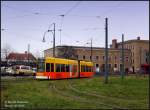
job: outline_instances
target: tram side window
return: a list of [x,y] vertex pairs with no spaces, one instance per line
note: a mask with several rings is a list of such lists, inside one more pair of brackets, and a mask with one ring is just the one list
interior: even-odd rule
[[92,72],[92,66],[88,66],[82,65],[81,68],[81,72]]
[[61,72],[65,72],[65,64],[61,64]]
[[89,72],[89,66],[86,66],[86,72]]
[[90,68],[90,72],[92,72],[92,65]]
[[86,72],[89,72],[89,66],[86,66]]
[[81,72],[86,72],[86,67],[87,66],[83,65],[81,67]]
[[84,72],[86,72],[86,66],[84,66]]
[[46,72],[50,72],[50,63],[46,63]]
[[49,64],[51,65],[51,72],[54,72],[54,63]]
[[84,72],[84,66],[82,64],[81,68],[81,72]]
[[77,72],[77,65],[73,65],[73,72]]
[[89,66],[89,72],[92,72],[92,66]]
[[66,72],[69,72],[69,65],[66,65]]
[[56,64],[56,72],[61,72],[61,65],[60,64]]
[[87,72],[90,72],[90,66],[87,66],[88,69]]

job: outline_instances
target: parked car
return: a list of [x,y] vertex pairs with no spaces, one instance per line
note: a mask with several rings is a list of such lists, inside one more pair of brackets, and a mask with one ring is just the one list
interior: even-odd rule
[[7,69],[5,70],[8,75],[13,75],[15,72],[12,67],[7,67],[9,68],[5,68]]
[[1,76],[5,76],[6,74],[6,67],[1,67]]
[[31,68],[30,66],[21,65],[17,65],[15,68],[15,74],[18,75],[33,75],[34,73]]

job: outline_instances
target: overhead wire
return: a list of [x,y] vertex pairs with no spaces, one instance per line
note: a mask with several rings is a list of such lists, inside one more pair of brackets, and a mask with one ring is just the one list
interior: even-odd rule
[[82,2],[80,1],[78,1],[75,5],[68,10],[64,15],[66,16],[67,15],[74,9]]
[[[64,20],[65,16],[71,16],[82,17],[89,18],[87,17],[92,18],[98,18],[98,19],[102,17],[98,16],[93,16],[79,15],[69,15],[71,11],[77,7],[81,2],[80,0],[79,2],[78,2],[72,7],[67,11],[66,12],[64,15],[58,15],[61,16],[60,29],[60,45],[61,43],[61,34]],[[20,10],[17,9],[19,11],[26,12],[36,15],[43,15],[41,14],[46,15],[51,16],[45,13],[34,12],[30,12],[25,10],[22,10],[18,9]],[[104,12],[104,16],[105,15],[113,11],[114,11],[114,7],[108,10],[109,11]],[[13,17],[16,18],[28,16],[30,15],[22,15],[24,16]],[[121,3],[118,3],[115,7],[121,6],[120,5]],[[17,8],[12,7],[10,8],[15,9]],[[93,28],[93,30],[99,30],[95,28],[96,29]],[[88,30],[90,30],[89,28]]]
[[22,13],[23,12],[32,14],[37,15],[41,14],[42,15],[47,15],[49,13],[40,13],[37,11],[33,12],[35,11],[30,11],[22,9],[21,10],[11,6],[6,5],[2,5],[8,8],[16,10]]
[[65,16],[68,16],[69,13],[78,6],[81,2],[82,1],[78,1],[76,4],[63,14],[58,16],[62,17],[61,18],[60,27],[59,32],[60,30],[60,46],[61,44],[61,36],[63,24]]
[[12,20],[25,17],[35,15],[40,15],[53,16],[57,16],[55,15],[51,15],[47,13],[35,12],[37,11],[33,12],[34,11],[29,11],[21,9],[21,10],[11,6],[3,5],[4,6],[11,9],[16,10],[22,13],[23,12],[27,13],[29,14],[21,15],[22,16],[9,17],[6,19],[4,20],[11,19]]
[[61,19],[60,24],[60,30],[59,28],[60,34],[60,46],[61,44],[61,36],[62,28],[64,20],[64,15],[60,15]]

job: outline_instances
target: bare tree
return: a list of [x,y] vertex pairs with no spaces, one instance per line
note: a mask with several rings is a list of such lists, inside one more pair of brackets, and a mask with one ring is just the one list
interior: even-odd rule
[[39,53],[41,52],[37,50],[34,54],[34,55],[36,58],[37,59],[43,56],[41,54],[43,53]]
[[5,44],[1,49],[1,59],[6,59],[7,61],[7,57],[10,52],[14,52],[13,51],[12,47],[8,44]]
[[58,55],[57,56],[61,58],[72,59],[77,59],[77,55],[75,50],[74,47],[70,46],[61,46],[63,47],[59,47],[58,50]]

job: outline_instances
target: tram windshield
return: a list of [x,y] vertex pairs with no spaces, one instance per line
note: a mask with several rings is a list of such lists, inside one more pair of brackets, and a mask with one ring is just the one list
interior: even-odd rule
[[43,58],[39,58],[41,59],[38,59],[37,71],[40,72],[44,72],[45,70],[45,59]]

